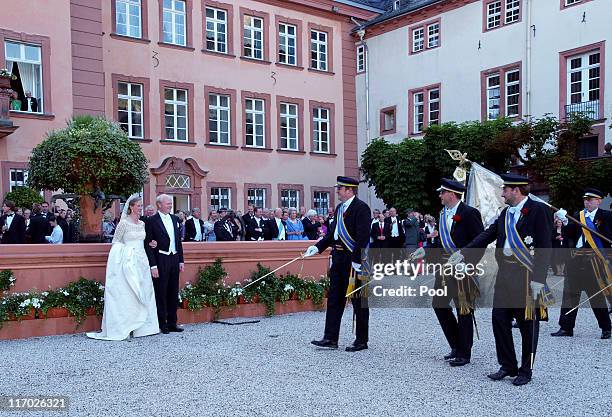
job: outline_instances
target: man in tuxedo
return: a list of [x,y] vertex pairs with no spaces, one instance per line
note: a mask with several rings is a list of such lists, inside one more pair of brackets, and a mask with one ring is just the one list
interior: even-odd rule
[[26,230],[25,219],[20,215],[16,213],[15,203],[9,200],[5,200],[2,207],[2,215],[0,218],[0,226],[2,234],[1,244],[21,244],[25,243],[25,238]]
[[32,214],[30,221],[30,225],[28,231],[30,238],[30,242],[33,244],[41,244],[46,243],[45,236],[49,234],[49,223],[46,216],[41,213],[43,207],[38,203],[33,203]]
[[405,233],[400,220],[397,216],[396,208],[389,208],[389,216],[384,220],[390,224],[391,230],[391,235],[389,241],[389,248],[403,248],[405,239]]
[[[359,182],[351,177],[338,176],[336,186],[337,194],[341,202],[336,209],[334,227],[328,230],[325,236],[314,245],[309,247],[304,256],[308,257],[325,251],[328,247],[332,247],[332,261],[330,271],[330,285],[326,315],[324,335],[322,340],[312,340],[312,344],[319,347],[337,349],[342,316],[345,308],[347,291],[351,282],[352,271],[358,274],[362,271],[362,252],[369,244],[371,219],[369,206],[363,201],[357,198],[356,194]],[[353,344],[345,349],[349,352],[357,352],[368,348],[369,310],[367,306],[367,300],[362,301],[361,293],[356,293],[351,296],[353,307],[353,313],[356,319],[356,338]],[[353,283],[356,287],[364,284],[359,279]]]
[[378,217],[372,222],[370,234],[371,241],[370,248],[378,248],[385,249],[389,247],[390,238],[391,234],[391,225],[385,221],[384,215],[379,212]]
[[203,241],[205,236],[205,232],[204,223],[201,217],[201,210],[198,208],[194,208],[192,211],[192,217],[185,222],[185,237],[186,241]]
[[286,225],[282,219],[283,212],[281,208],[274,209],[274,216],[269,220],[268,225],[268,235],[270,238],[270,240],[286,240]]
[[254,212],[255,208],[254,205],[248,205],[247,209],[247,213],[246,213],[242,216],[242,220],[244,225],[248,225],[249,221],[255,217]]
[[225,211],[220,210],[219,212],[227,213],[222,217],[214,224],[214,230],[217,241],[236,241],[238,229],[234,221],[234,213],[232,212],[228,213],[226,209]]
[[259,207],[254,207],[253,212],[253,217],[249,219],[245,224],[246,228],[246,235],[245,240],[250,241],[255,241],[264,240],[265,231],[264,230],[267,226],[265,221],[261,216],[263,210]]
[[34,97],[32,97],[32,93],[29,91],[27,91],[23,100],[22,101],[22,105],[21,109],[22,111],[33,112],[38,112],[38,100]]
[[327,230],[329,230],[331,222],[332,224],[334,220],[334,213],[335,215],[334,208],[329,207],[331,208],[328,208],[328,214],[327,218],[324,223],[324,226],[325,224]]
[[[443,358],[453,366],[463,366],[470,363],[473,340],[473,319],[475,295],[477,294],[477,283],[470,277],[463,277],[459,281],[453,276],[437,274],[435,284],[436,289],[446,289],[446,296],[437,296],[432,299],[432,305],[444,334],[451,349],[450,353]],[[444,264],[455,250],[460,249],[479,235],[484,229],[480,212],[462,202],[461,199],[466,190],[465,186],[459,182],[449,179],[442,179],[440,188],[437,189],[443,207],[439,220],[441,237],[435,241],[440,243],[433,257],[440,263]],[[482,256],[484,250],[474,249],[465,254],[468,263],[475,265]],[[457,318],[453,313],[450,303],[453,299],[457,312]],[[466,304],[461,304],[464,299]]]
[[[160,331],[164,334],[171,332],[182,332],[184,329],[177,327],[177,317],[179,282],[179,273],[184,271],[184,265],[183,250],[180,235],[178,218],[170,213],[172,206],[172,198],[164,193],[157,197],[156,202],[158,213],[150,218],[145,225],[146,234],[145,243],[145,248],[151,269],[155,294]],[[153,240],[157,242],[156,248],[152,248],[149,243]]]
[[[564,284],[563,298],[559,323],[560,329],[550,335],[555,336],[573,336],[578,309],[567,314],[572,308],[578,305],[583,291],[590,297],[608,285],[612,276],[610,272],[611,266],[606,264],[606,256],[612,245],[589,231],[594,230],[612,240],[612,212],[600,208],[601,201],[606,196],[596,188],[587,188],[583,194],[584,210],[575,213],[574,218],[579,219],[584,227],[574,224],[568,224],[565,213],[560,211],[555,214],[567,225],[566,231],[573,248],[571,256],[566,262],[566,278]],[[602,332],[601,339],[610,339],[612,327],[606,303],[605,296],[612,294],[612,288],[608,289],[590,299],[590,304],[599,326]]]
[[314,220],[317,215],[316,211],[312,209],[307,211],[306,215],[302,221],[303,226],[304,230],[304,233],[309,240],[318,240],[318,229],[321,225],[319,222]]
[[[504,209],[494,223],[464,247],[467,248],[482,248],[496,240],[496,259],[499,267],[495,283],[492,314],[492,322],[498,361],[501,367],[497,372],[487,375],[491,379],[497,381],[509,376],[515,377],[512,384],[519,386],[529,383],[532,377],[532,358],[535,358],[539,332],[539,320],[547,320],[546,308],[541,302],[540,295],[545,285],[550,261],[550,255],[552,227],[552,214],[547,206],[529,198],[529,183],[527,178],[512,174],[502,174],[503,184],[502,197],[509,206]],[[521,334],[522,344],[521,367],[517,366],[512,331],[512,318],[517,320]],[[456,251],[448,261],[454,263],[462,261],[461,251]]]

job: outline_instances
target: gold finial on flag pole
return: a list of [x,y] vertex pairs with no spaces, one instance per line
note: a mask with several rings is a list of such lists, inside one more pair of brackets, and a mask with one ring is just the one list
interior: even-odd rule
[[445,150],[453,160],[458,162],[458,165],[453,173],[453,177],[458,181],[465,184],[467,177],[467,165],[471,162],[467,157],[467,153],[462,153],[458,150],[453,150],[445,149]]

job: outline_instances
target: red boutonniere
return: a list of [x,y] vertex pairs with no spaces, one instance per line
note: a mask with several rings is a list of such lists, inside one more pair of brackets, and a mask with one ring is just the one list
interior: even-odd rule
[[521,209],[521,214],[525,216],[526,215],[529,213],[529,209],[524,207],[524,208]]
[[453,214],[452,220],[457,223],[461,221],[461,216],[456,214],[454,216]]

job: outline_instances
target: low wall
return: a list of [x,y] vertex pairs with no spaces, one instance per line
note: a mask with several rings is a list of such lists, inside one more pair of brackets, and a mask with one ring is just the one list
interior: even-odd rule
[[[9,269],[14,272],[16,279],[15,286],[11,288],[11,292],[20,292],[32,289],[44,290],[50,288],[58,288],[82,276],[89,279],[94,279],[104,282],[107,257],[111,244],[80,244],[40,245],[0,245],[0,270]],[[223,258],[223,264],[228,274],[227,285],[246,279],[255,268],[258,262],[267,267],[274,269],[303,253],[308,246],[315,242],[309,241],[265,241],[263,242],[216,242],[184,243],[185,272],[180,275],[180,288],[184,286],[187,281],[194,282],[198,269],[214,262],[217,257]],[[317,278],[327,273],[328,258],[327,254],[299,260],[277,272],[277,274],[290,272],[305,277],[311,276]]]

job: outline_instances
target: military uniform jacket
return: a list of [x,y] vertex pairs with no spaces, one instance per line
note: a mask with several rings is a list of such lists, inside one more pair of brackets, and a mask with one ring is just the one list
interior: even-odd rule
[[[459,249],[463,248],[471,242],[484,231],[480,211],[460,201],[455,214],[455,219],[452,223],[450,231],[451,238],[456,247]],[[467,262],[474,264],[478,262],[484,253],[484,246],[482,247],[477,247],[463,254]],[[442,249],[441,237],[436,238],[436,247]],[[438,229],[440,234],[440,225]]]
[[[612,239],[612,211],[604,210],[599,208],[595,214],[593,223],[594,223],[597,231],[609,239]],[[582,235],[583,238],[583,248],[590,248],[589,244],[583,236],[583,228],[573,222],[567,225],[567,234],[572,242],[572,247],[575,247]],[[611,248],[612,246],[610,243],[600,238],[604,248]],[[576,212],[573,217],[580,221],[580,212]],[[596,237],[593,233],[592,236]]]

